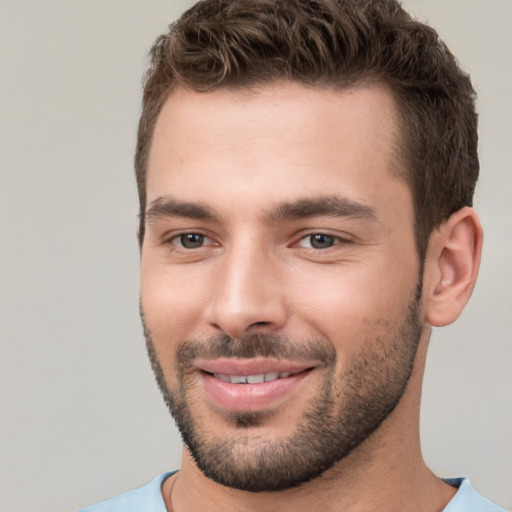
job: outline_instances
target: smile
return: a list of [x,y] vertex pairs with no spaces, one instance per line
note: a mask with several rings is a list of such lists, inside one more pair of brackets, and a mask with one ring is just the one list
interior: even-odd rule
[[247,375],[243,376],[222,374],[218,373],[214,374],[214,377],[223,381],[227,383],[236,384],[261,384],[261,383],[274,381],[279,379],[283,379],[297,374],[298,372],[272,372],[270,373],[264,373],[252,375]]
[[204,361],[197,367],[208,401],[217,408],[226,411],[257,411],[275,407],[294,396],[297,388],[314,373],[315,365],[282,361],[256,360],[238,360],[222,359],[213,361]]

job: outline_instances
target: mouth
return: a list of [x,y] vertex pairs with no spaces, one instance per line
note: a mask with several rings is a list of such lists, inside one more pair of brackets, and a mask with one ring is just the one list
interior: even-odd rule
[[250,375],[231,375],[216,373],[211,375],[216,378],[228,383],[235,384],[260,384],[266,382],[271,382],[280,379],[284,379],[298,374],[302,372],[289,372],[286,371],[282,372],[275,372],[265,373]]
[[253,411],[269,409],[283,403],[286,399],[290,399],[304,380],[308,378],[315,369],[315,365],[282,361],[256,360],[240,360],[221,359],[213,361],[206,361],[199,363],[196,367],[202,380],[208,399],[219,409],[229,411]]

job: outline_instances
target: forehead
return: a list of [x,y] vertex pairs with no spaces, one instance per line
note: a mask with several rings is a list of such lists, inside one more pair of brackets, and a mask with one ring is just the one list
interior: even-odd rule
[[340,91],[330,88],[306,87],[296,83],[283,82],[268,84],[249,91],[245,90],[221,89],[207,93],[199,93],[179,88],[171,93],[156,123],[149,159],[147,182],[148,203],[165,194],[179,194],[187,200],[206,200],[231,193],[266,195],[269,199],[288,200],[298,195],[339,193],[364,203],[365,196],[386,195],[385,185],[397,182],[399,160],[396,156],[398,131],[397,112],[393,96],[386,88],[378,86],[355,88]]

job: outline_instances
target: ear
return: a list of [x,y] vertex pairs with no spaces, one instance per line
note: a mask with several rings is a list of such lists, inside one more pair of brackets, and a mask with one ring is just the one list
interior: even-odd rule
[[431,326],[443,326],[454,322],[459,316],[471,296],[476,280],[480,263],[483,236],[483,232],[478,218],[473,208],[465,207],[450,216],[448,220],[432,233],[430,240],[425,262],[424,285],[424,301],[426,320]]

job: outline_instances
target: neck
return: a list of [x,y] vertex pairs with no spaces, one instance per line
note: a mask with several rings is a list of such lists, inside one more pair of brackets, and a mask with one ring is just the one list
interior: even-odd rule
[[181,470],[174,479],[164,483],[163,492],[169,512],[190,512],[196,510],[204,510],[210,512],[259,512],[263,510],[278,510],[284,512],[320,511],[331,512],[342,510],[346,512],[359,512],[408,510],[418,512],[441,512],[456,491],[438,479],[427,467],[422,458],[419,437],[419,406],[426,347],[426,342],[420,345],[416,364],[404,395],[394,411],[376,431],[348,456],[319,477],[296,488],[282,491],[256,493],[237,490],[222,486],[205,477],[198,468],[187,450],[183,454]]

